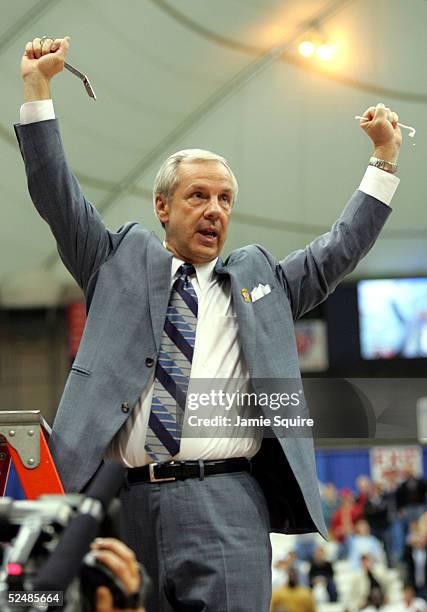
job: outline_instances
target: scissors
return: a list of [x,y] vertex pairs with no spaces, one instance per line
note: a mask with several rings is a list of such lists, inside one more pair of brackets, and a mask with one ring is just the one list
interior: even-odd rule
[[[96,101],[96,96],[94,91],[87,76],[78,70],[70,64],[64,61],[64,67],[69,71],[80,79],[81,79],[88,95]],[[40,40],[42,44],[46,39],[55,40],[54,36],[44,35]]]

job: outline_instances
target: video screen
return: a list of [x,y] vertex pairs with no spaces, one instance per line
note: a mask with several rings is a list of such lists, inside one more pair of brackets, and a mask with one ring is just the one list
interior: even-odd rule
[[427,358],[427,278],[407,278],[401,279],[367,280],[358,282],[357,286],[361,357],[365,359]]

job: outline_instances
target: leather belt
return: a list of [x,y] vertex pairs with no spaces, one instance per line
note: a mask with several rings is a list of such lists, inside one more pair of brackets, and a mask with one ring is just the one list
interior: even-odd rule
[[245,458],[238,458],[234,459],[199,461],[173,461],[162,463],[151,463],[141,467],[127,469],[127,480],[129,485],[147,482],[154,483],[181,480],[189,478],[198,478],[202,479],[206,476],[225,473],[229,473],[245,471],[251,472],[251,464],[249,460]]

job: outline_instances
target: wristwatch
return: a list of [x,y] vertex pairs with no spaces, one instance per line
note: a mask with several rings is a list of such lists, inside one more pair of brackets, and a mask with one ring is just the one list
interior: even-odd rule
[[151,579],[148,575],[145,568],[142,564],[138,563],[137,564],[140,576],[140,588],[138,592],[131,594],[129,594],[120,601],[119,609],[126,609],[137,610],[143,607],[146,602],[147,596],[150,592],[152,587],[152,583]]
[[398,168],[398,164],[393,162],[388,161],[372,156],[369,161],[369,165],[379,168],[383,170],[392,174],[396,173]]

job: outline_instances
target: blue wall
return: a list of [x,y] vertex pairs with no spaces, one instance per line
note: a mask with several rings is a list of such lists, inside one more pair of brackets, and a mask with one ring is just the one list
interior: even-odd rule
[[[344,450],[320,450],[316,451],[316,460],[318,477],[321,483],[332,482],[339,489],[346,487],[355,490],[355,482],[358,476],[362,474],[371,476],[369,449],[346,449]],[[423,448],[423,474],[427,475],[427,448]]]

